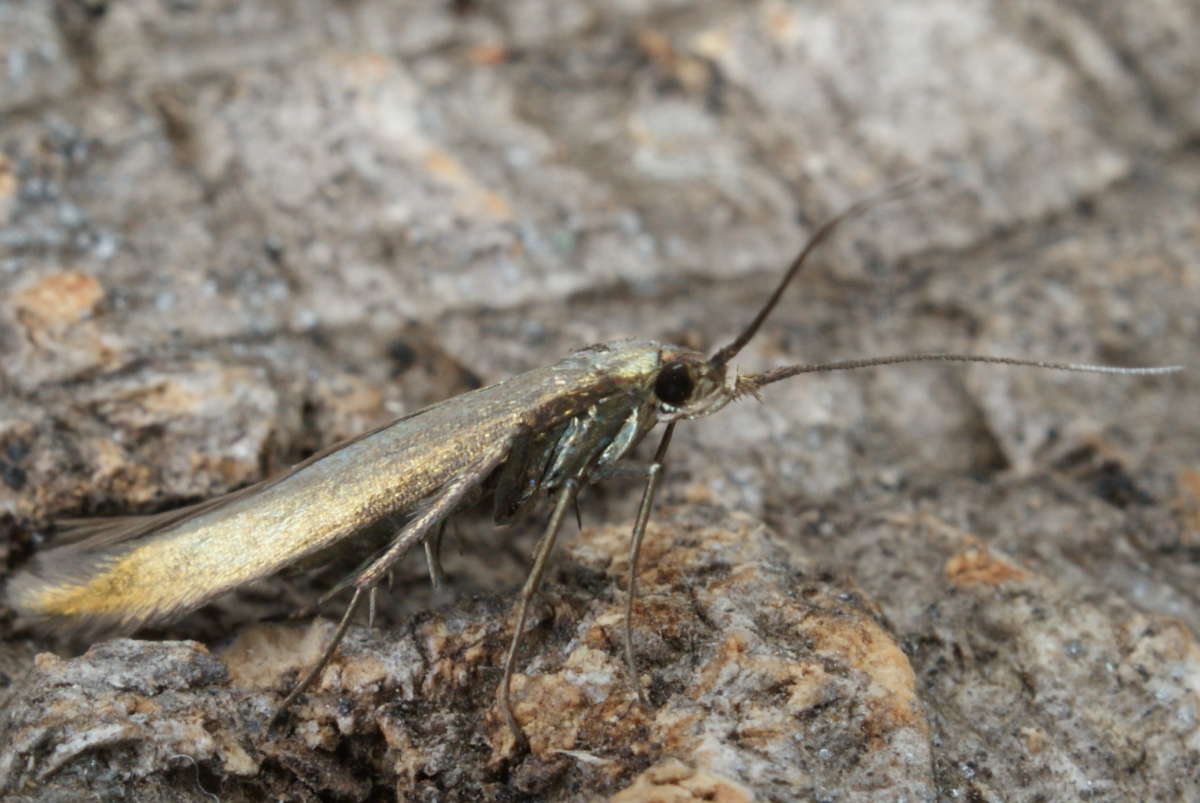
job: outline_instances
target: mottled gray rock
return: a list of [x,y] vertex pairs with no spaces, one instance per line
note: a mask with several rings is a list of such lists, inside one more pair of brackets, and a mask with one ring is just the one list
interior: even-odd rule
[[[741,328],[814,222],[914,171],[938,179],[933,187],[849,225],[817,259],[740,361],[748,368],[900,351],[963,350],[1133,364],[1192,361],[1200,333],[1198,14],[1191,0],[1104,2],[555,3],[85,2],[0,5],[0,556],[15,570],[64,516],[155,511],[243,486],[331,443],[433,401],[550,361],[583,343],[633,334],[709,348]],[[516,696],[535,751],[508,761],[492,702],[508,606],[538,524],[496,533],[480,516],[464,515],[446,551],[455,584],[449,596],[431,594],[416,562],[403,566],[375,633],[358,630],[283,734],[266,735],[261,722],[298,670],[315,656],[328,628],[261,623],[310,604],[361,557],[253,587],[152,636],[196,639],[71,645],[6,624],[0,671],[11,680],[0,737],[9,794],[72,800],[95,788],[145,799],[335,796],[686,799],[1200,799],[1200,598],[1200,378],[1127,380],[997,368],[916,367],[795,379],[677,432],[637,628],[653,710],[631,708],[618,650],[622,543],[639,489],[616,480],[584,500],[586,532],[564,557],[529,639]]]
[[[289,677],[317,655],[329,628],[247,627],[217,660],[195,642],[109,641],[70,661],[43,655],[12,695],[23,703],[8,714],[0,782],[9,793],[93,782],[92,767],[106,765],[106,792],[131,792],[184,755],[203,767],[222,799],[290,795],[300,790],[361,797],[389,778],[402,799],[436,796],[467,800],[496,797],[503,786],[533,797],[560,796],[570,789],[610,792],[632,784],[624,799],[639,799],[637,789],[676,777],[684,756],[688,770],[741,796],[867,798],[882,794],[916,800],[933,798],[930,734],[909,661],[874,609],[853,591],[790,560],[781,543],[755,521],[698,506],[652,530],[646,541],[634,635],[651,709],[639,707],[619,650],[624,605],[616,585],[628,568],[626,528],[589,529],[561,563],[562,585],[550,589],[528,641],[526,667],[514,679],[514,710],[530,741],[530,754],[513,767],[505,763],[510,734],[492,708],[495,668],[505,647],[504,606],[497,601],[462,603],[428,614],[393,632],[353,631],[341,653],[297,708],[288,727],[271,734],[263,726]],[[366,774],[332,757],[348,751],[372,770]],[[268,764],[297,771],[287,785]]]

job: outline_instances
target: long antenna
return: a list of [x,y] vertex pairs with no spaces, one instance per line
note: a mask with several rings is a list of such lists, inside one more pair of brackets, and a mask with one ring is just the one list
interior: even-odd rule
[[834,233],[840,224],[882,203],[910,194],[922,180],[919,176],[900,182],[878,194],[856,202],[832,218],[821,224],[789,266],[783,277],[772,294],[751,322],[732,342],[716,351],[709,360],[710,365],[717,367],[726,365],[754,336],[775,307],[788,286],[803,266],[811,253]]
[[743,376],[737,380],[740,392],[752,392],[768,384],[801,374],[856,369],[875,366],[928,361],[989,363],[1078,372],[1129,375],[1159,375],[1180,372],[1184,368],[1180,365],[1129,367],[1025,359],[986,355],[946,353],[915,353],[820,363],[798,364],[776,368],[760,373]]

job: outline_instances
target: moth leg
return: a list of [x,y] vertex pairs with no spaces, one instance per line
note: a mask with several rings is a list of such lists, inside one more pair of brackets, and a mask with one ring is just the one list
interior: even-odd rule
[[[359,562],[355,568],[321,595],[315,604],[298,611],[293,618],[297,618],[311,616],[331,600],[353,585],[354,581],[361,572],[374,561],[376,555],[368,555],[365,559]],[[394,520],[394,516],[385,518],[386,522],[398,532],[402,530],[405,525],[404,521]],[[391,591],[393,578],[390,572],[387,578],[387,588]],[[382,548],[374,554],[382,554]]]
[[647,481],[639,507],[631,539],[627,596],[624,617],[624,648],[629,680],[636,692],[639,702],[644,706],[648,706],[637,670],[633,647],[632,624],[633,607],[637,591],[638,564],[643,539],[656,492],[661,481],[666,451],[672,436],[675,422],[671,422],[667,427],[660,442],[653,461],[646,470]]
[[317,663],[312,666],[289,693],[274,714],[268,724],[268,731],[275,726],[297,697],[305,691],[329,662],[348,629],[353,616],[361,602],[364,589],[357,587],[333,635]]
[[409,522],[384,553],[359,574],[354,583],[357,588],[375,586],[391,570],[393,566],[416,543],[423,540],[450,515],[473,489],[481,484],[494,469],[504,460],[511,439],[507,439],[488,452],[477,462],[447,484],[429,507]]
[[446,584],[446,576],[440,560],[440,551],[447,521],[443,520],[431,536],[423,542],[424,550],[432,585],[436,591]]
[[492,448],[475,464],[450,481],[426,509],[406,525],[386,551],[355,578],[353,597],[333,636],[316,665],[310,669],[285,699],[268,724],[273,725],[294,700],[306,689],[329,662],[348,629],[352,616],[366,594],[371,597],[380,580],[390,572],[392,566],[417,542],[423,539],[455,510],[466,494],[483,481],[506,456],[510,438]]
[[502,679],[498,689],[498,704],[516,744],[520,749],[527,746],[525,738],[513,714],[510,699],[510,688],[516,658],[527,617],[529,604],[539,587],[565,513],[573,503],[578,491],[578,482],[569,478],[563,485],[543,535],[537,546],[532,567],[516,603],[516,620],[511,641],[505,657]]

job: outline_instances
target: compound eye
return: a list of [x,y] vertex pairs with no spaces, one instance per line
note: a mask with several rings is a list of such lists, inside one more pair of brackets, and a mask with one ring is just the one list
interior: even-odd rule
[[663,403],[673,406],[679,406],[685,403],[690,397],[695,387],[695,383],[687,366],[680,362],[667,364],[660,372],[656,380],[654,390],[656,395]]

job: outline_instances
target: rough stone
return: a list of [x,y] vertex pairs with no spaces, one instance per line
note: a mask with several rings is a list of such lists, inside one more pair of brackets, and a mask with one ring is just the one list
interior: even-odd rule
[[[636,654],[651,707],[640,707],[620,654],[624,602],[617,586],[628,570],[626,527],[587,530],[563,559],[526,641],[524,666],[514,679],[514,711],[531,744],[529,755],[513,757],[510,735],[494,708],[495,669],[507,644],[504,609],[495,598],[452,604],[396,630],[373,632],[358,627],[283,728],[268,732],[264,722],[292,679],[318,656],[330,627],[260,626],[246,628],[216,659],[195,642],[103,642],[74,660],[43,653],[11,696],[22,700],[5,721],[5,756],[0,783],[11,793],[84,782],[97,762],[109,765],[108,790],[129,789],[168,766],[171,756],[189,756],[218,783],[220,798],[247,798],[288,789],[265,766],[280,763],[311,791],[361,798],[381,779],[392,779],[400,798],[432,792],[453,799],[482,799],[503,779],[530,796],[557,796],[572,788],[621,793],[627,801],[643,794],[717,794],[727,800],[841,793],[927,798],[933,795],[929,731],[911,664],[875,609],[854,591],[792,560],[776,537],[754,520],[699,506],[675,513],[647,534],[635,622]],[[349,752],[372,768],[369,775],[347,775],[348,766],[333,758]]]

